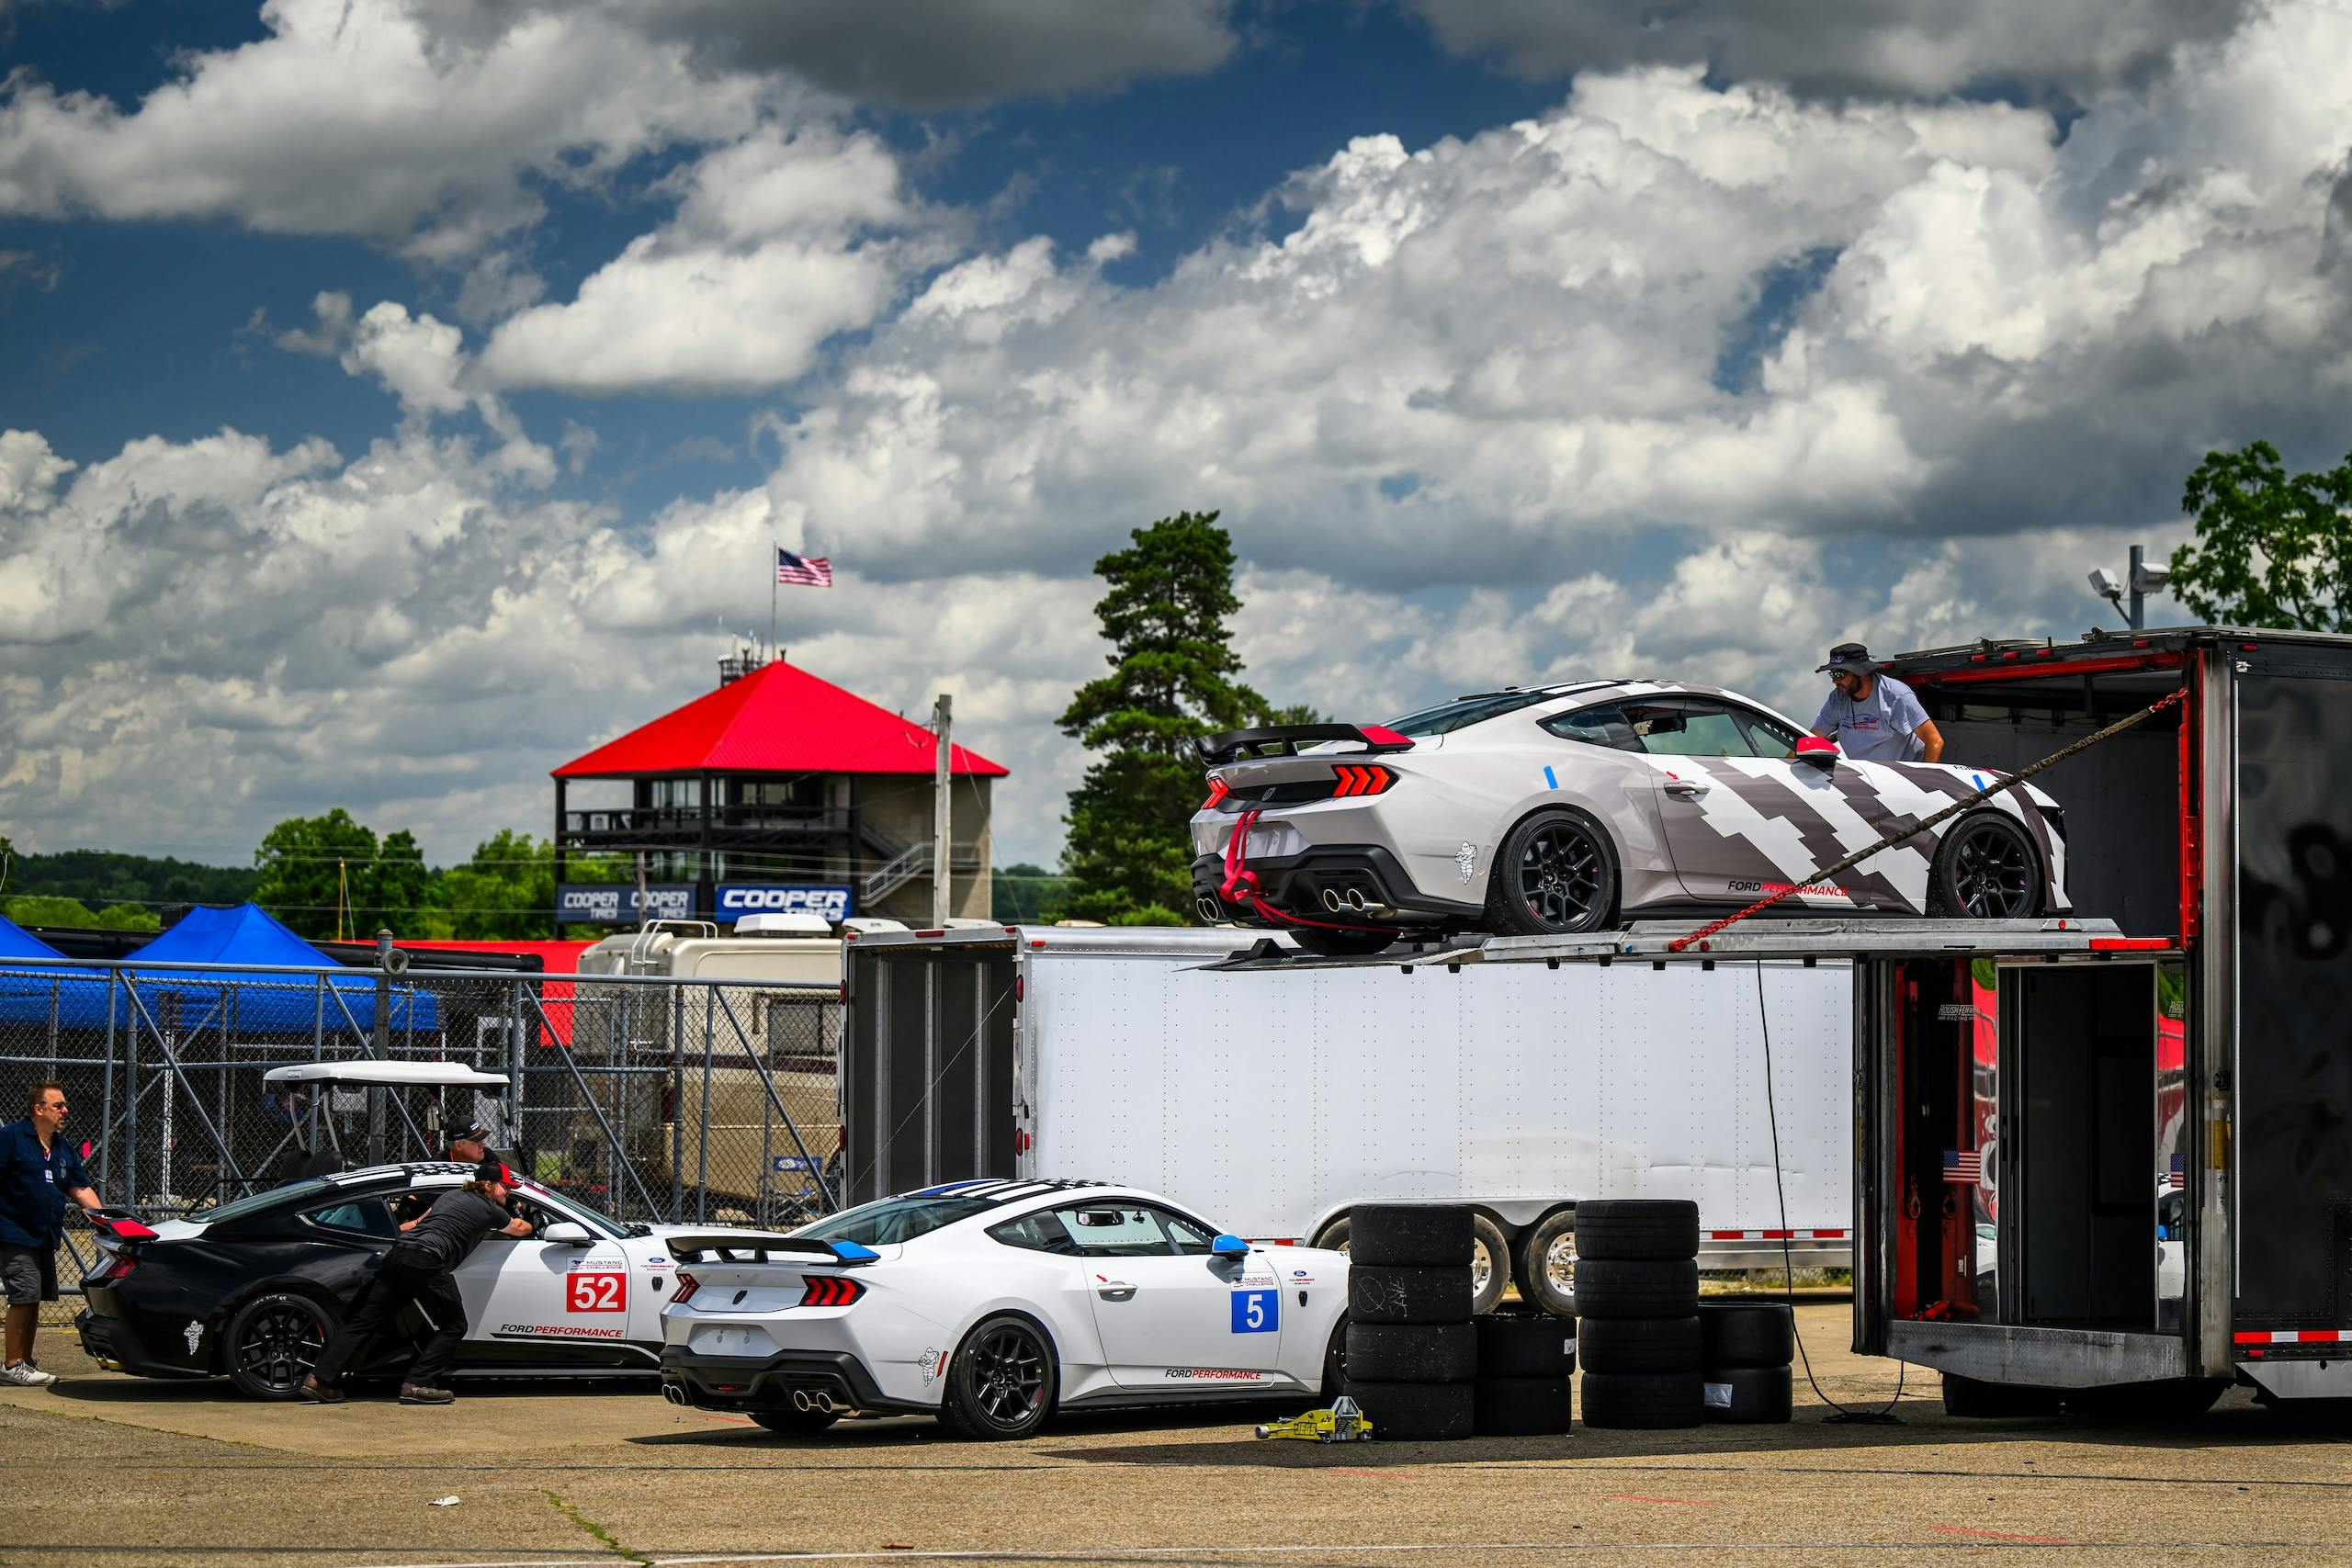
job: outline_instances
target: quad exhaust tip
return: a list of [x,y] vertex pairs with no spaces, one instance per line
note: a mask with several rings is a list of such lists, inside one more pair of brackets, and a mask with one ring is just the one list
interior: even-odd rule
[[1206,896],[1196,897],[1196,910],[1203,920],[1213,924],[1221,922],[1225,918],[1224,913],[1216,899]]
[[677,1384],[665,1382],[662,1391],[665,1401],[675,1405],[684,1405],[687,1403],[682,1389]]
[[1334,913],[1341,912],[1343,906],[1341,897],[1336,889],[1327,886],[1321,892],[1321,901],[1328,911]]
[[1350,888],[1345,897],[1346,907],[1352,912],[1363,913],[1367,909],[1367,901],[1361,888]]
[[792,1395],[792,1403],[795,1409],[803,1412],[832,1412],[838,1408],[828,1393],[820,1391],[813,1392],[804,1389],[795,1390]]

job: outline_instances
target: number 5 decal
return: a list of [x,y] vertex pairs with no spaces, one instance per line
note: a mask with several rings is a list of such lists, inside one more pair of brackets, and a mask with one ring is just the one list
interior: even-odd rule
[[568,1275],[566,1310],[571,1312],[617,1312],[626,1309],[627,1274],[619,1272],[574,1272]]
[[1277,1331],[1279,1325],[1280,1294],[1278,1291],[1234,1292],[1231,1296],[1231,1332],[1237,1334]]

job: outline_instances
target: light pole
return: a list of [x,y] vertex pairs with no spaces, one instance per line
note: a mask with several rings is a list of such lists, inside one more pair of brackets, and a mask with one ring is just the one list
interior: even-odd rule
[[[2136,631],[2143,628],[2145,597],[2165,588],[2170,578],[2168,566],[2148,564],[2144,558],[2144,547],[2134,543],[2130,548],[2128,578],[2121,581],[2105,568],[2094,569],[2087,576],[2095,592],[2111,602],[2125,615],[2130,629]],[[2128,590],[2129,603],[2124,600]]]

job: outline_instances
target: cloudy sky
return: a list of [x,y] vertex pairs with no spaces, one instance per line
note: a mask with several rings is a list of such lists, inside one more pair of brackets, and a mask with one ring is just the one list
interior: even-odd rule
[[1051,725],[1072,687],[1100,669],[1090,563],[1133,527],[1181,508],[1221,509],[1243,559],[1242,650],[1268,696],[1372,720],[1456,691],[1569,673],[1678,674],[1804,705],[1823,648],[1849,634],[1888,649],[2114,625],[2083,572],[2180,538],[2179,482],[2205,450],[2265,435],[2309,467],[2352,447],[2352,8],[2326,0],[277,0],[260,6],[0,0],[0,828],[29,850],[96,845],[240,862],[272,820],[340,805],[454,859],[501,825],[545,831],[551,765],[708,687],[731,636],[765,626],[768,541],[834,558],[838,587],[784,593],[784,638],[796,663],[910,714],[954,692],[960,738],[1014,769],[997,814],[1000,859],[1051,859],[1080,757]]

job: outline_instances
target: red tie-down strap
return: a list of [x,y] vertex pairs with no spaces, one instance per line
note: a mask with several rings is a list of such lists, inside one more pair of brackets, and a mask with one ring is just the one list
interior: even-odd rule
[[1327,930],[1382,933],[1386,928],[1346,924],[1296,917],[1273,907],[1261,896],[1258,875],[1247,867],[1247,840],[1250,829],[1262,811],[1261,807],[1245,809],[1238,818],[1222,858],[1224,874],[1219,889],[1220,899],[1228,904],[1246,902],[1261,917],[1282,924]]

